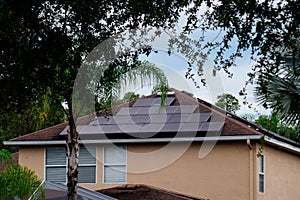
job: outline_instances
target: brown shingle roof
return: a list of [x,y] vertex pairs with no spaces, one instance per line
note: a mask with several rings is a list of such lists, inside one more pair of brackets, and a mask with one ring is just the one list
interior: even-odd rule
[[[230,116],[224,111],[202,100],[194,98],[191,94],[183,91],[179,91],[172,88],[171,91],[175,92],[175,96],[176,98],[172,105],[199,105],[199,110],[202,114],[202,112],[209,112],[214,113],[210,121],[226,121],[223,129],[221,135],[227,136],[248,135],[262,135],[260,132],[252,128],[248,127],[248,125],[239,120],[235,119]],[[22,136],[14,138],[9,141],[41,141],[60,140],[64,140],[65,136],[59,135],[68,125],[68,121],[60,124],[44,129]],[[94,119],[94,115],[84,117],[79,120],[80,124],[87,124]],[[159,97],[155,94],[152,94],[145,98],[151,97],[149,98]],[[106,115],[109,111],[101,112],[97,113],[101,115]],[[128,103],[124,106],[132,106],[133,102]]]
[[181,194],[163,189],[154,187],[153,186],[143,185],[122,185],[124,186],[119,186],[107,189],[98,190],[98,192],[100,192],[106,195],[108,195],[118,199],[119,200],[172,200],[205,200],[203,199]]
[[56,140],[64,140],[64,137],[60,137],[59,134],[68,124],[68,122],[63,122],[65,123],[58,124],[54,126],[43,129],[38,131],[11,139],[10,141],[39,141]]

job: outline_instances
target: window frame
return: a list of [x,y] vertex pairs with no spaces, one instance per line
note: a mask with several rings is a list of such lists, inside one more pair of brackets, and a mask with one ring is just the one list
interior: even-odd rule
[[[60,183],[67,184],[67,180],[68,160],[67,155],[66,158],[65,165],[47,165],[47,149],[55,148],[64,149],[65,153],[66,153],[65,147],[45,147],[44,150],[44,180],[47,180],[47,168],[56,167],[64,167],[65,169],[65,181],[63,182],[57,182]],[[90,148],[94,148],[95,150],[95,163],[91,164],[79,164],[79,159],[78,162],[78,169],[79,171],[79,167],[95,167],[95,175],[94,173],[95,178],[95,182],[86,182],[88,183],[83,182],[79,182],[79,179],[78,182],[80,184],[96,184],[97,182],[97,170],[98,172],[97,165],[97,147],[91,146],[83,146],[79,148],[79,156],[80,154],[80,149],[83,148],[89,149]]]
[[[102,183],[105,184],[126,184],[127,182],[127,146],[125,145],[122,145],[118,146],[103,146],[103,161],[102,178]],[[122,182],[105,182],[105,167],[108,166],[124,166],[125,168],[124,172],[125,174],[125,180]],[[105,157],[105,149],[108,148],[122,148],[123,146],[125,153],[125,159],[124,163],[106,163],[105,160],[106,160]]]
[[[265,192],[265,156],[261,154],[261,155],[258,156],[258,170],[257,168],[258,174],[258,190],[259,194],[264,194]],[[261,185],[260,179],[260,177],[262,177],[263,185]],[[261,190],[261,186],[262,186],[263,190]]]
[[[91,164],[79,164],[79,157],[78,160],[78,175],[79,173],[79,167],[95,167],[95,175],[94,173],[95,178],[95,182],[90,182],[84,183],[86,182],[80,182],[79,178],[79,174],[78,177],[78,184],[97,184],[97,158],[98,158],[97,154],[98,156],[97,151],[97,147],[95,146],[82,146],[87,149],[92,148],[96,149],[95,150],[95,163]],[[82,148],[81,146],[80,149]],[[79,156],[80,158],[80,153]],[[88,149],[87,151],[89,151]]]

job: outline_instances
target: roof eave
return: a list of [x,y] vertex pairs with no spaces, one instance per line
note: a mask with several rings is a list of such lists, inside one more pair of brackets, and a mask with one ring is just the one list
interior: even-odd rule
[[[205,141],[229,141],[246,140],[248,139],[253,140],[257,140],[261,139],[262,135],[241,135],[239,136],[222,136],[200,137],[186,137],[164,138],[149,138],[127,139],[107,139],[85,140],[80,140],[79,143],[82,144],[99,144],[120,143],[147,143],[168,142],[191,142],[196,141],[194,142],[200,141],[198,142]],[[64,145],[66,141],[62,140],[53,140],[51,141],[6,141],[5,140],[4,145],[13,146],[28,146],[49,145]]]
[[300,155],[300,148],[296,146],[294,146],[292,145],[281,141],[270,137],[268,136],[264,136],[264,140],[267,144],[271,145],[276,146],[280,149],[283,149],[297,154]]

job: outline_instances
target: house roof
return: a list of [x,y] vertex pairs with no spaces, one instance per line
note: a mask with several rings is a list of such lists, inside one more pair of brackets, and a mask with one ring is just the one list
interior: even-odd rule
[[[45,193],[46,199],[49,200],[63,200],[67,199],[67,190],[68,190],[66,185],[61,183],[56,183],[45,181],[42,183]],[[97,192],[78,186],[77,189],[77,199],[80,200],[96,200],[94,199],[101,200],[118,200],[114,198],[104,194]],[[35,196],[36,191],[30,199],[37,199],[33,197]]]
[[[111,110],[103,110],[99,112],[96,121],[94,115],[82,117],[78,120],[77,126],[81,139],[92,140],[102,139],[104,138],[123,142],[130,141],[132,142],[137,141],[141,142],[145,140],[135,140],[136,136],[145,138],[151,132],[157,132],[150,138],[156,141],[159,138],[163,138],[165,142],[167,138],[173,138],[174,136],[187,137],[191,135],[196,136],[195,138],[199,140],[205,136],[213,136],[209,138],[217,139],[224,138],[228,140],[240,138],[245,139],[259,139],[263,136],[267,136],[293,146],[300,148],[300,145],[290,140],[262,128],[221,109],[201,99],[194,98],[192,94],[174,89],[170,89],[170,95],[166,101],[167,103],[165,107],[166,114],[162,120],[158,120],[160,115],[151,116],[151,111],[160,109],[160,95],[154,94],[142,98],[114,108]],[[29,145],[54,144],[53,141],[57,144],[63,144],[68,126],[67,121],[60,124],[9,140],[4,144],[11,145],[25,145]],[[196,130],[197,135],[193,135]],[[115,113],[114,117],[111,113]]]
[[99,190],[97,191],[102,193],[113,197],[119,200],[131,200],[135,199],[144,200],[197,200],[203,200],[205,199],[193,197],[175,192],[170,191],[163,189],[147,185],[121,185],[123,186],[119,186],[111,188]]

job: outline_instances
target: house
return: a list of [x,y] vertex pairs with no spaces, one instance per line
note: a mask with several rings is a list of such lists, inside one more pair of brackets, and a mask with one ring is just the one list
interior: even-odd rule
[[[80,135],[79,174],[79,186],[94,190],[106,189],[126,184],[141,184],[153,186],[200,198],[215,200],[226,199],[236,200],[299,199],[300,193],[298,186],[300,182],[300,145],[295,142],[263,129],[232,114],[224,111],[200,99],[194,98],[192,94],[182,91],[171,89],[163,107],[160,106],[161,97],[157,94],[139,99],[125,106],[119,107],[112,116],[106,112],[101,112],[99,116],[83,117],[78,121],[77,126]],[[33,169],[42,180],[65,183],[66,177],[65,138],[68,127],[68,123],[62,123],[55,126],[9,140],[5,144],[19,147],[19,163]]]

